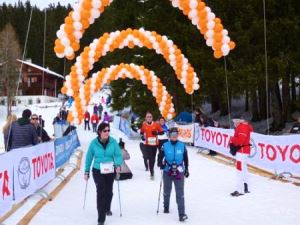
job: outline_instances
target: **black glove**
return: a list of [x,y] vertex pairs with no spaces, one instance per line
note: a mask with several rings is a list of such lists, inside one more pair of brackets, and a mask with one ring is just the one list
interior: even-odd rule
[[189,173],[188,169],[186,169],[184,175],[187,179],[189,177]]
[[144,141],[145,141],[145,139],[144,135],[141,135],[141,140]]
[[152,131],[152,135],[157,135],[159,133],[156,131]]
[[162,162],[158,162],[157,164],[158,168],[159,166],[162,171],[165,167],[165,164]]

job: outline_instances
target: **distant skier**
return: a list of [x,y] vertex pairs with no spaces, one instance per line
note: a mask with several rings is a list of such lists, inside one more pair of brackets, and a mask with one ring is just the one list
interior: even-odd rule
[[231,144],[239,148],[238,149],[235,156],[236,160],[237,180],[237,184],[236,191],[232,192],[230,196],[236,196],[236,197],[244,194],[245,193],[249,193],[248,180],[248,176],[247,159],[250,154],[250,136],[252,131],[253,133],[253,129],[251,125],[247,123],[244,119],[240,118],[234,118],[233,121],[235,128],[234,136],[231,139]]
[[99,103],[98,107],[99,117],[101,118],[102,117],[103,107],[101,103]]
[[179,219],[182,223],[184,221],[188,218],[185,212],[184,187],[184,177],[189,177],[188,165],[189,166],[187,150],[184,143],[178,140],[178,130],[175,126],[169,130],[170,140],[163,144],[162,149],[158,156],[158,161],[157,165],[163,170],[163,183],[164,209],[164,213],[169,213],[170,200],[170,196],[172,188],[172,182],[175,186],[176,196],[177,208],[178,206]]
[[93,108],[93,114],[96,114],[97,116],[98,112],[98,107],[96,103]]
[[163,134],[158,136],[159,141],[159,145],[158,149],[161,150],[162,145],[166,142],[168,141],[168,127],[165,122],[165,120],[162,116],[159,120],[159,124],[160,124],[162,128],[164,133]]
[[111,118],[106,111],[105,113],[104,111],[103,122],[109,123],[111,120]]
[[146,114],[145,121],[144,121],[140,130],[140,133],[145,142],[142,149],[143,149],[144,159],[146,159],[146,162],[144,163],[149,163],[150,177],[152,179],[154,179],[154,167],[157,150],[158,144],[159,144],[157,135],[162,134],[163,134],[163,130],[161,126],[157,123],[153,121],[153,117],[151,113],[147,112]]

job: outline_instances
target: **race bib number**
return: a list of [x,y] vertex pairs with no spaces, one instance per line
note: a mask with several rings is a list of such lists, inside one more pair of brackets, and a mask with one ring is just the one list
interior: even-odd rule
[[92,123],[96,123],[96,120],[93,120]]
[[87,119],[86,117],[85,121],[89,121],[88,117]]
[[157,145],[157,138],[155,137],[148,137],[147,139],[147,143],[150,145]]
[[178,166],[177,170],[182,173],[184,171],[182,166]]
[[114,173],[114,169],[113,162],[107,162],[103,163],[100,163],[100,168],[101,174],[109,174]]

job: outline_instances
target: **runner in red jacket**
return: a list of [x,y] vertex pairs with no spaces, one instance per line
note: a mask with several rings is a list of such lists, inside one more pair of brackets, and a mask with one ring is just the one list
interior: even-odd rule
[[90,114],[87,110],[84,115],[84,129],[86,130],[87,126],[89,131],[90,129],[90,124],[89,126],[90,120]]
[[233,119],[234,126],[236,127],[235,130],[234,135],[231,139],[231,143],[236,146],[241,146],[241,148],[237,151],[236,155],[236,159],[237,181],[237,190],[230,194],[233,196],[239,196],[244,194],[245,193],[249,193],[248,184],[248,176],[247,159],[250,154],[251,149],[250,142],[250,136],[252,131],[253,133],[253,129],[251,125],[247,123],[244,119]]
[[153,117],[151,113],[147,112],[145,120],[145,123],[144,121],[140,130],[140,134],[142,135],[142,139],[144,143],[141,147],[142,152],[146,169],[149,168],[151,177],[151,179],[154,179],[154,167],[157,150],[158,145],[159,143],[157,135],[163,134],[164,133],[162,127],[157,123],[153,121]]
[[91,120],[93,128],[93,132],[97,132],[97,126],[99,122],[99,116],[98,118],[97,114],[93,114],[91,118]]

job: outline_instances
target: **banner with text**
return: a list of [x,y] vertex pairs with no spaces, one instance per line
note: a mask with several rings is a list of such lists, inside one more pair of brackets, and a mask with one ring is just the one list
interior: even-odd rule
[[11,163],[13,160],[12,154],[8,153],[6,153],[0,155],[0,217],[2,216],[11,209],[13,202],[13,164]]
[[60,167],[66,163],[70,158],[73,153],[74,153],[75,149],[79,147],[81,145],[80,144],[76,130],[74,130],[68,135],[64,137],[56,139],[54,143],[55,147],[55,156],[56,168]]
[[193,143],[194,139],[194,124],[183,125],[175,123],[175,127],[177,127],[179,131],[179,135],[178,139],[183,142],[188,143]]
[[[300,146],[299,142],[300,138],[300,135],[284,135],[280,136],[264,135],[256,133],[251,133],[251,154],[248,160],[249,164],[269,171],[275,173],[289,172],[295,175],[300,175]],[[195,125],[195,135],[194,146],[201,147],[213,150],[226,155],[232,157],[229,152],[229,146],[230,139],[234,132],[234,129],[225,129],[210,127],[200,127],[197,125]]]
[[14,176],[14,188],[15,198],[16,204],[22,200],[44,186],[55,177],[55,161],[54,142],[47,142],[35,146],[24,148],[15,149],[11,152],[13,156]]

